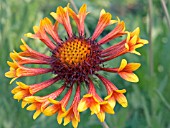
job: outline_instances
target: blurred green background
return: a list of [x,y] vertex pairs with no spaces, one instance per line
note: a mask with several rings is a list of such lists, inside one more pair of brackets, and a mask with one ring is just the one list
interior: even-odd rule
[[[152,4],[152,35],[149,31],[149,23],[150,19],[149,14],[149,1],[145,0],[118,0],[120,1],[112,0],[75,0],[75,3],[78,8],[85,2],[88,6],[88,11],[91,12],[87,17],[86,21],[86,25],[90,33],[92,34],[97,23],[100,11],[103,8],[112,14],[114,20],[116,16],[125,21],[127,30],[132,31],[139,26],[141,30],[140,37],[149,40],[150,36],[152,40],[152,44],[147,45],[138,50],[143,56],[139,56],[130,54],[124,55],[113,61],[107,63],[107,65],[116,67],[122,58],[126,58],[130,62],[140,62],[143,66],[135,73],[139,76],[140,80],[137,84],[126,82],[116,75],[103,74],[115,84],[119,89],[124,88],[128,90],[126,94],[129,104],[127,108],[123,108],[117,104],[115,109],[116,113],[115,115],[110,115],[106,114],[106,122],[110,128],[170,128],[170,51],[169,53],[170,45],[170,29],[167,22],[166,17],[161,4],[161,0],[154,0]],[[58,125],[56,119],[56,115],[51,117],[46,117],[42,115],[36,120],[32,119],[33,112],[30,112],[25,109],[21,109],[21,102],[14,100],[11,91],[15,86],[15,82],[10,85],[9,82],[10,80],[4,77],[4,73],[8,71],[9,69],[5,61],[10,60],[9,53],[14,49],[19,52],[19,46],[21,43],[20,38],[24,38],[30,47],[43,53],[45,52],[46,48],[43,44],[36,40],[28,39],[23,36],[26,32],[33,32],[32,27],[39,24],[40,19],[44,17],[48,17],[52,19],[49,13],[56,10],[59,5],[66,6],[69,1],[65,0],[1,0],[0,3],[0,46],[0,84],[1,82],[0,91],[0,128],[48,128],[46,127],[55,128],[64,128],[63,125]],[[102,128],[102,124],[100,123],[95,115],[91,116],[89,111],[81,113],[81,121],[79,124],[78,128]],[[37,77],[25,78],[19,79],[27,84],[31,82],[33,83],[42,81],[43,78],[50,78],[42,75]],[[170,0],[165,0],[165,2],[169,13],[170,11]],[[109,27],[102,34],[104,35],[113,28]],[[107,95],[102,92],[100,87],[98,90],[101,96]],[[67,128],[72,128],[71,124],[64,127]],[[113,41],[114,44],[117,41]]]

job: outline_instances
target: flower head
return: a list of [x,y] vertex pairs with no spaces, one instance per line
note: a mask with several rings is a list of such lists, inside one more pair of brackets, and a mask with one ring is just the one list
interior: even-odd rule
[[[124,79],[131,82],[139,82],[138,76],[133,73],[140,67],[140,63],[128,63],[124,58],[119,67],[115,67],[107,68],[103,66],[104,63],[115,58],[127,53],[134,53],[140,56],[140,53],[136,51],[136,49],[148,43],[147,40],[141,39],[139,36],[139,27],[132,32],[126,31],[125,22],[120,20],[118,17],[114,20],[112,19],[112,15],[104,10],[101,10],[98,22],[94,31],[91,37],[86,37],[84,29],[85,23],[85,19],[89,12],[87,12],[87,5],[83,3],[78,13],[72,10],[68,4],[65,8],[59,6],[56,10],[56,12],[50,12],[51,16],[56,20],[54,24],[48,17],[41,20],[39,26],[33,26],[34,33],[28,33],[24,36],[41,40],[48,48],[51,52],[51,56],[45,55],[30,48],[22,38],[21,40],[23,44],[20,46],[21,52],[14,51],[9,54],[13,62],[7,62],[10,67],[9,71],[4,75],[9,78],[12,78],[11,83],[19,77],[35,76],[51,72],[53,77],[40,83],[37,83],[30,85],[25,84],[21,82],[16,82],[18,86],[13,89],[14,99],[22,100],[22,108],[26,107],[30,111],[35,111],[33,118],[35,119],[42,113],[47,116],[50,116],[58,113],[57,120],[60,125],[64,118],[64,125],[66,125],[70,122],[72,122],[73,127],[76,128],[80,120],[80,112],[82,112],[89,108],[92,116],[94,113],[102,123],[105,119],[105,113],[114,114],[114,108],[117,101],[120,104],[124,107],[128,106],[127,100],[124,94],[127,91],[124,89],[120,90],[110,81],[101,75],[99,75],[99,71],[104,71],[118,74]],[[102,99],[96,90],[96,88],[92,81],[93,76],[99,77],[99,79],[105,86],[107,93],[106,97]],[[53,92],[47,95],[39,96],[37,92],[42,91],[61,80],[65,82]],[[120,36],[123,36],[123,40],[107,48],[103,49],[103,45]],[[115,23],[115,28],[98,41],[97,39],[107,26],[110,26]],[[66,31],[67,35],[65,40],[59,36],[58,25],[63,25]],[[78,35],[73,34],[70,20],[70,16],[75,22],[78,29]],[[27,67],[27,64],[45,65],[49,68],[33,68]],[[87,86],[88,92],[81,98],[82,85],[84,82]],[[69,107],[68,103],[75,87],[76,87],[75,95],[71,104]],[[65,93],[64,97],[59,101],[58,96],[62,94]]]

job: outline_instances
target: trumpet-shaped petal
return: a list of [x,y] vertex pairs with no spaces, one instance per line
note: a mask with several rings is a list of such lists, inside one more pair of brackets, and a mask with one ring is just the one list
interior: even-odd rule
[[47,106],[49,103],[50,105],[49,99],[48,101],[48,97],[42,97],[34,96],[30,96],[25,98],[22,100],[28,103],[26,104],[30,104],[30,103],[32,104],[27,107],[27,110],[32,111],[36,110],[33,116],[33,119],[36,119],[43,111]]
[[[52,23],[49,18],[48,19],[47,17],[42,20],[42,25],[47,33],[50,35],[51,35],[51,36],[54,40],[56,43],[61,43],[60,37],[59,36],[56,30],[55,29],[56,26],[52,24]],[[57,25],[57,24],[56,23],[56,25]]]
[[63,115],[66,110],[62,102],[57,101],[50,99],[49,99],[51,103],[55,104],[54,105],[48,106],[43,112],[43,114],[47,116],[51,116],[58,112],[57,120],[59,124],[61,124],[63,116]]
[[64,115],[65,116],[64,121],[64,126],[67,125],[71,120],[72,122],[72,124],[74,128],[77,128],[78,124],[78,123],[80,120],[80,116],[78,110],[73,108],[74,107],[69,108],[69,111],[68,109]]
[[137,70],[140,66],[142,64],[138,63],[131,63],[127,64],[127,62],[124,58],[121,62],[121,64],[118,70],[118,74],[124,79],[131,82],[138,82],[139,80],[137,76],[137,75],[134,74],[133,71]]
[[138,55],[142,55],[140,53],[135,50],[140,47],[141,47],[146,44],[148,44],[148,41],[143,39],[140,39],[139,36],[140,30],[141,29],[137,28],[132,32],[127,32],[128,35],[126,41],[125,46],[129,52],[134,53]]
[[100,103],[100,112],[96,114],[100,121],[103,122],[104,122],[105,118],[105,112],[109,114],[114,114],[113,108],[111,106],[107,101],[104,101]]
[[137,75],[133,73],[123,72],[119,72],[118,74],[124,79],[127,81],[132,82],[138,82],[139,80],[138,76]]
[[72,29],[70,23],[69,15],[68,11],[69,7],[68,6],[64,8],[63,8],[60,6],[59,6],[56,11],[56,13],[52,12],[50,13],[59,23],[63,24],[63,25],[67,32],[69,37],[72,37]]
[[74,128],[77,128],[78,124],[79,121],[80,123],[80,117],[77,107],[78,109],[78,104],[80,100],[80,87],[78,84],[75,96],[71,106],[70,107],[64,114],[63,117],[64,115],[64,125],[67,125],[71,120],[72,122],[72,124]]
[[93,112],[91,113],[98,113],[100,110],[100,103],[99,105],[100,102],[96,97],[91,94],[87,94],[85,95],[84,95],[80,102],[78,106],[78,111],[81,112],[85,111],[86,109],[91,108],[89,109]]
[[100,110],[100,103],[102,100],[95,91],[95,89],[92,81],[89,79],[89,89],[88,94],[84,95],[82,99],[81,99],[79,104],[78,107],[78,111],[81,112],[86,110],[86,109],[90,108],[91,112],[92,113],[93,113],[97,114]]
[[66,113],[66,109],[65,109],[71,95],[72,91],[72,86],[67,93],[61,101],[57,101],[50,98],[49,97],[49,101],[54,105],[49,106],[43,111],[44,115],[49,116],[50,116],[58,112],[57,120],[60,125],[62,123],[62,119],[64,116],[65,111]]
[[133,71],[137,70],[141,65],[140,63],[127,63],[127,62],[124,58],[121,62],[120,67],[118,68],[102,68],[100,69],[108,72],[118,73],[123,79],[124,79],[130,82],[138,82],[139,80],[139,79],[135,73],[134,75]]
[[116,101],[124,107],[128,107],[126,106],[128,105],[126,97],[122,94],[126,92],[126,91],[125,89],[121,90],[118,90],[116,86],[107,79],[100,75],[97,75],[100,80],[102,81],[106,88],[108,93],[108,96],[104,98],[106,99],[104,100],[107,100],[111,107],[114,108]]
[[6,72],[5,75],[5,76],[9,78],[13,78],[10,83],[11,83],[16,79],[20,77],[27,76],[35,76],[41,74],[47,73],[51,71],[51,69],[43,68],[30,68],[24,67],[20,65],[15,61],[13,62],[9,62],[9,61],[7,62],[10,67],[10,71]]
[[[34,96],[30,96],[30,97],[23,98],[25,99],[23,101],[28,103],[26,104],[30,104],[31,103],[31,105],[29,105],[26,109],[30,111],[32,111],[36,110],[33,116],[33,119],[36,119],[41,113],[41,106],[44,104],[42,100],[42,102],[37,102]],[[36,98],[38,98],[37,96]],[[45,103],[45,100],[44,101]]]
[[111,20],[111,16],[112,17],[110,13],[106,13],[105,10],[101,10],[101,11],[98,23],[94,32],[92,36],[92,40],[95,40],[102,32],[107,26],[112,24],[117,22],[119,22],[115,20]]
[[14,51],[15,52],[11,53],[10,54],[11,59],[16,61],[19,65],[28,64],[49,64],[49,62],[45,60],[34,59],[22,56],[18,53]]
[[86,4],[83,4],[79,11],[79,12],[77,15],[71,8],[70,9],[68,5],[68,11],[70,16],[73,18],[77,25],[78,29],[79,35],[84,36],[84,21],[88,13],[87,11],[86,13],[86,8],[87,8]]
[[18,101],[22,99],[27,96],[31,96],[32,94],[30,91],[30,87],[27,85],[21,82],[17,82],[17,84],[18,86],[14,88],[11,92],[13,95],[14,93],[14,99],[17,99]]
[[20,52],[19,55],[22,56],[33,58],[35,58],[41,60],[48,60],[49,62],[50,58],[50,57],[47,56],[34,50],[29,47],[23,39],[21,39],[21,40],[23,44],[21,46],[20,44],[20,49],[24,52]]
[[[46,96],[41,97],[39,96],[29,96],[24,98],[23,100],[26,104],[30,104],[31,102],[31,105],[27,107],[27,110],[34,111],[32,110],[36,110],[33,116],[33,119],[36,119],[41,113],[42,112],[44,111],[46,107],[50,104],[50,101],[47,99],[51,98],[49,99],[54,99],[60,95],[63,90],[64,90],[65,86],[60,87],[59,89],[52,93]],[[26,105],[22,106],[25,107],[25,106]]]
[[106,98],[105,96],[105,100],[107,100],[111,107],[114,108],[115,104],[116,101],[124,107],[127,107],[128,105],[126,97],[122,94],[126,92],[126,90],[124,89],[122,90],[112,90],[112,91]]
[[[14,93],[14,99],[20,100],[23,99],[28,96],[31,96],[41,90],[45,88],[46,88],[59,80],[59,79],[58,77],[54,77],[54,78],[48,80],[40,83],[31,85],[27,85],[21,82],[16,82],[16,83],[18,86],[14,88],[11,92],[12,92],[13,95]],[[24,106],[28,103],[25,102],[24,101],[22,106]],[[56,90],[59,92],[61,89]],[[53,94],[54,93],[50,94],[53,95]]]
[[125,34],[125,23],[123,21],[119,21],[116,27],[109,33],[98,42],[96,42],[100,45],[104,44],[115,38],[119,37]]
[[[37,38],[41,40],[43,43],[44,41],[44,44],[50,48],[52,50],[56,49],[54,48],[56,47],[47,35],[45,29],[47,26],[45,25],[47,21],[46,20],[48,19],[44,18],[46,19],[42,19],[40,22],[40,26],[35,26],[33,27],[34,31],[35,34],[29,33],[25,34],[26,37],[33,38]],[[57,37],[58,36],[53,37],[56,39]],[[51,33],[49,33],[53,35],[52,36],[55,34]],[[48,33],[50,31],[51,32],[49,29]]]

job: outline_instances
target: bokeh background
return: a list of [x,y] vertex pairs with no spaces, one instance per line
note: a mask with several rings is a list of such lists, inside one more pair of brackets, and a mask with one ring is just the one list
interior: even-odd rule
[[[74,3],[78,8],[85,2],[88,6],[88,11],[91,12],[87,17],[86,21],[86,25],[90,33],[92,34],[97,23],[100,11],[103,8],[112,14],[114,19],[118,16],[125,21],[127,30],[132,31],[137,27],[140,27],[141,31],[140,36],[145,39],[150,40],[151,43],[137,50],[143,55],[139,56],[130,54],[124,55],[106,64],[113,67],[115,67],[120,64],[121,59],[125,58],[130,62],[140,62],[142,65],[136,73],[140,77],[140,82],[136,83],[130,83],[123,80],[118,75],[113,75],[103,74],[121,89],[124,88],[128,91],[126,94],[129,104],[127,108],[123,108],[117,104],[115,109],[116,113],[115,115],[106,115],[106,122],[110,128],[170,128],[170,49],[170,27],[168,24],[167,18],[161,3],[162,0],[116,0],[75,0]],[[42,115],[36,120],[32,119],[33,112],[30,112],[25,109],[21,109],[21,102],[14,100],[11,91],[15,86],[15,82],[10,85],[9,83],[10,79],[5,78],[4,73],[8,71],[9,68],[5,61],[10,60],[9,53],[14,49],[19,52],[19,46],[21,43],[20,38],[24,38],[30,47],[43,53],[45,53],[47,49],[43,44],[36,40],[29,39],[24,37],[24,34],[28,32],[33,32],[32,27],[35,25],[39,25],[39,21],[44,17],[48,17],[52,19],[49,13],[56,10],[59,5],[64,6],[71,1],[66,0],[1,0],[0,4],[0,71],[0,128],[72,128],[71,124],[64,127],[63,125],[58,125],[55,115],[51,117],[46,117]],[[81,121],[79,124],[78,128],[101,128],[103,127],[95,115],[91,116],[89,111],[81,112]],[[39,82],[50,77],[41,75],[36,77],[18,79],[26,83],[31,83]],[[168,10],[167,12],[170,12],[170,0],[163,0]],[[99,85],[98,93],[103,96],[105,95],[102,90]],[[109,27],[104,31],[103,36],[113,28]],[[107,44],[106,46],[116,42],[116,40]],[[75,27],[75,23],[73,23],[73,27]],[[96,81],[96,84],[101,84]],[[61,29],[60,32],[64,32]],[[73,7],[72,4],[69,6]]]

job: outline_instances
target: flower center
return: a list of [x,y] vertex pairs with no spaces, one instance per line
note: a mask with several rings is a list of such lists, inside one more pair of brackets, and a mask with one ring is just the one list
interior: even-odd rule
[[86,60],[90,54],[90,45],[85,42],[87,41],[76,39],[74,40],[72,40],[64,43],[58,50],[58,54],[56,56],[60,58],[61,62],[66,64],[67,65],[74,66],[80,64],[85,61],[86,61]]
[[100,55],[101,51],[99,46],[93,41],[91,39],[87,39],[83,37],[78,37],[74,36],[68,39],[64,42],[62,44],[58,45],[54,51],[52,51],[51,61],[50,62],[53,73],[61,77],[61,79],[65,81],[68,84],[80,83],[83,82],[88,81],[88,79],[89,75],[93,75],[94,73],[100,69],[100,67],[99,65],[101,64]]

